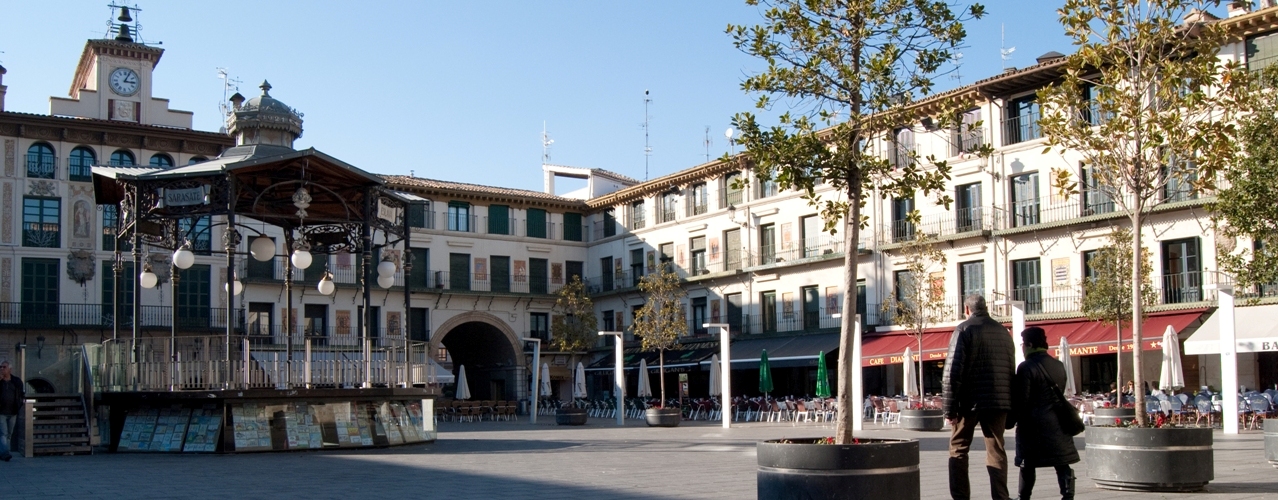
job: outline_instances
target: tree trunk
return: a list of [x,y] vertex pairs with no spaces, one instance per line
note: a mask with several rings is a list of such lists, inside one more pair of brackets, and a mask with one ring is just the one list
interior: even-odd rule
[[1121,359],[1122,342],[1121,335],[1121,317],[1116,322],[1116,345],[1118,348],[1116,356],[1116,383],[1115,387],[1116,393],[1116,405],[1121,408],[1122,404],[1122,392]]
[[1143,207],[1140,198],[1137,197],[1131,217],[1133,239],[1132,246],[1132,327],[1133,331],[1131,344],[1133,348],[1133,393],[1135,401],[1134,406],[1137,425],[1144,425],[1147,419],[1144,410],[1144,401],[1142,367],[1142,328],[1143,304],[1141,290],[1143,269],[1141,229],[1142,221],[1141,211]]
[[664,349],[659,349],[659,382],[661,386],[660,394],[661,400],[659,407],[664,408],[666,403],[664,377]]
[[843,221],[845,233],[844,244],[844,277],[840,327],[840,342],[838,372],[838,392],[836,402],[836,423],[835,444],[851,444],[853,440],[853,411],[861,411],[861,377],[857,375],[861,369],[859,362],[854,363],[854,346],[861,345],[861,337],[856,333],[858,282],[858,247],[861,212],[860,201],[861,180],[859,173],[854,169],[847,174],[848,203],[849,207]]
[[917,355],[920,357],[917,364],[918,368],[917,378],[918,376],[918,387],[920,408],[924,407],[923,402],[924,400],[923,395],[925,394],[923,380],[924,380],[923,371],[924,357],[922,356],[923,346],[923,331],[920,331],[918,338],[918,350]]

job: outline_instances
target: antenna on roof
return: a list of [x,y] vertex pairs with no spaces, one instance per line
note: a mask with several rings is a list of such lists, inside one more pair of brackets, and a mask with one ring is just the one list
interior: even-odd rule
[[705,130],[704,145],[706,150],[705,157],[705,162],[709,163],[710,159],[710,155],[709,150],[712,143],[709,133],[710,127],[706,125]]
[[546,122],[543,120],[543,131],[541,135],[541,140],[543,148],[543,152],[542,161],[543,165],[550,163],[549,147],[555,142],[549,137],[546,127]]
[[644,152],[645,158],[645,181],[649,180],[649,161],[652,151],[649,142],[649,115],[648,110],[652,100],[650,97],[649,90],[645,89],[644,96],[644,122],[642,126],[644,130],[645,140]]
[[960,85],[962,84],[961,65],[963,57],[962,53],[956,51],[952,58],[953,62],[956,66],[951,78],[958,81]]
[[[229,103],[229,93],[233,92],[238,93],[238,84],[243,82],[235,77],[230,77],[226,68],[222,67],[216,67],[217,77],[223,81],[223,97],[219,103],[219,109],[224,122],[231,113],[232,109]],[[226,133],[226,128],[224,124],[220,129],[220,133]]]
[[1005,42],[1005,27],[1001,23],[1000,30],[1000,50],[1003,68],[1005,71],[1007,68],[1007,63],[1011,58],[1012,53],[1017,49],[1014,47],[1006,47]]

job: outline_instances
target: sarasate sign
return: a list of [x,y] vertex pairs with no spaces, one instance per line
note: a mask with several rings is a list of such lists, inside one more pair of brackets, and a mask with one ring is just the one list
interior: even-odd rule
[[209,186],[205,185],[191,188],[179,189],[170,189],[164,188],[160,189],[161,199],[165,206],[187,206],[208,204]]

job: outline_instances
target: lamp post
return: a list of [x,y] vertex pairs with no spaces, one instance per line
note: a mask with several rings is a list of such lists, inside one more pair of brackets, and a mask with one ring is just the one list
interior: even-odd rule
[[610,331],[600,331],[597,335],[604,336],[615,336],[614,389],[617,425],[624,426],[624,394],[625,382],[623,370],[623,336],[622,332]]
[[705,323],[702,328],[720,328],[720,372],[721,394],[721,412],[723,429],[730,428],[731,412],[731,359],[729,342],[730,338],[730,325],[726,323]]
[[1222,429],[1224,434],[1238,434],[1238,370],[1234,293],[1233,285],[1225,283],[1208,284],[1203,287],[1208,290],[1215,289],[1218,293],[1218,308],[1216,314],[1220,316],[1219,325],[1219,345],[1221,364],[1221,387]]
[[537,409],[539,382],[540,351],[541,339],[539,338],[523,337],[522,341],[533,343],[534,347],[533,355],[532,378],[532,386],[530,394],[530,423],[535,424],[537,420]]
[[[1025,302],[1020,300],[997,300],[994,305],[1005,305],[1010,306],[1012,314],[1012,334],[1014,344],[1019,346],[1020,342],[1018,339],[1019,334],[1026,328],[1025,321]],[[1023,349],[1014,349],[1015,353],[1015,363],[1018,367],[1024,360],[1024,356]]]

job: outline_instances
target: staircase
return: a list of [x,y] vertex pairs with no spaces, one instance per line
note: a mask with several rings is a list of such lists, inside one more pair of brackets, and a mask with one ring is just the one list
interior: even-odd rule
[[32,449],[34,455],[90,454],[92,449],[90,445],[89,422],[86,422],[86,414],[82,395],[77,393],[28,393],[27,398],[35,400],[34,407],[34,421],[32,427]]

